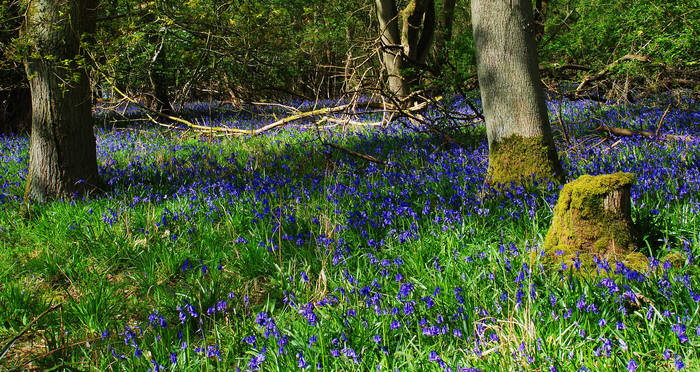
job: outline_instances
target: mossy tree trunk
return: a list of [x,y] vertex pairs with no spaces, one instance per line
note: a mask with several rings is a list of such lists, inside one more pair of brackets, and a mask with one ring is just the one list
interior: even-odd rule
[[532,17],[532,4],[530,0],[497,1],[491,0],[472,0],[471,7],[478,77],[489,144],[489,159],[488,178],[491,185],[520,183],[523,177],[547,178],[563,182],[564,176],[553,141],[543,89],[541,85],[537,59]]
[[428,55],[432,47],[435,33],[435,7],[434,0],[412,0],[399,12],[395,0],[375,0],[376,7],[380,30],[380,40],[382,47],[382,59],[388,76],[387,81],[390,93],[402,98],[409,95],[413,87],[419,83],[419,75],[417,68],[425,64]]
[[32,122],[29,171],[26,188],[26,198],[39,201],[70,197],[85,192],[98,183],[95,136],[93,130],[91,93],[88,79],[81,53],[80,40],[83,35],[94,31],[95,23],[94,12],[98,3],[93,0],[33,0],[28,11],[26,31],[34,46],[33,54],[25,61],[25,68],[29,81],[32,105]]
[[[637,240],[631,216],[630,190],[635,178],[629,172],[595,176],[584,175],[564,186],[555,207],[553,220],[545,240],[545,251],[549,257],[569,264],[578,256],[583,263],[591,265],[594,256],[611,261],[629,261],[636,246]],[[632,264],[638,264],[639,259],[634,258]]]

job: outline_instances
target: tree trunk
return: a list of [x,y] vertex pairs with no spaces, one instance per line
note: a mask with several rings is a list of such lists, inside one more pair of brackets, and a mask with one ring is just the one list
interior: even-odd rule
[[448,55],[446,46],[449,41],[450,43],[452,36],[453,24],[454,18],[455,0],[444,0],[436,31],[434,47],[436,70],[441,74]]
[[27,180],[25,197],[39,202],[76,196],[88,191],[98,183],[95,136],[93,130],[91,95],[87,73],[79,64],[81,50],[80,45],[80,36],[94,31],[95,24],[94,11],[97,5],[95,0],[33,0],[28,11],[27,31],[35,47],[31,58],[26,60],[25,65],[30,87],[33,112],[29,172]]
[[472,0],[471,7],[478,77],[486,124],[489,147],[488,183],[494,185],[524,182],[523,177],[548,178],[563,182],[564,176],[553,141],[544,94],[540,80],[535,43],[532,27],[532,3],[528,0],[493,1],[489,0]]
[[148,39],[149,43],[154,45],[154,52],[151,61],[149,73],[149,78],[153,92],[153,97],[152,108],[157,111],[167,114],[173,114],[173,109],[169,95],[170,83],[170,76],[167,71],[167,51],[166,40],[168,29],[164,29],[161,35],[157,15],[152,11],[146,14],[143,18],[143,22],[148,25],[154,24],[154,30],[149,34]]
[[376,0],[377,12],[380,30],[380,40],[382,51],[382,59],[388,76],[387,81],[390,93],[402,97],[408,95],[408,89],[404,83],[401,71],[403,62],[398,25],[398,15],[395,0]]
[[160,43],[156,48],[152,62],[152,66],[150,72],[150,77],[155,96],[154,109],[165,114],[172,114],[173,110],[170,98],[168,92],[170,84],[168,84],[169,76],[166,70],[167,59],[166,56],[167,50],[165,44],[165,34]]
[[[388,76],[388,83],[391,93],[403,98],[409,95],[413,87],[419,83],[419,76],[418,69],[424,65],[433,43],[435,31],[435,17],[434,0],[411,0],[399,14],[395,0],[375,0],[377,8],[377,14],[379,21],[383,60]],[[399,30],[399,20],[402,26]]]
[[546,20],[546,16],[548,7],[548,0],[536,0],[534,20],[535,36],[535,41],[541,41],[544,34],[544,25]]

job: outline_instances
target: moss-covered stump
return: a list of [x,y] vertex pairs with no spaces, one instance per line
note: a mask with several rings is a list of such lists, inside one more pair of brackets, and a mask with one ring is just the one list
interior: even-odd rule
[[564,262],[571,266],[572,260],[578,256],[585,267],[592,265],[594,256],[606,259],[611,265],[620,260],[627,266],[640,270],[644,265],[638,253],[634,253],[637,241],[631,215],[630,189],[634,181],[634,175],[627,173],[612,174],[596,176],[584,175],[564,186],[555,207],[553,220],[545,240],[545,251],[548,257],[554,260]]
[[518,135],[513,135],[491,144],[489,151],[489,160],[487,176],[488,184],[496,188],[507,186],[511,183],[523,184],[523,181],[530,182],[533,175],[535,179],[550,179],[562,184],[564,180],[563,173],[554,145],[547,142],[543,136],[525,137]]

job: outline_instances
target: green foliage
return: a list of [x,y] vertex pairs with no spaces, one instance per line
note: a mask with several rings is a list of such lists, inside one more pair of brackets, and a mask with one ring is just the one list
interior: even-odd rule
[[[697,61],[697,50],[700,50],[700,40],[698,32],[700,28],[700,2],[694,0],[686,2],[643,0],[637,1],[586,0],[573,2],[569,10],[574,12],[571,19],[567,22],[568,30],[555,37],[542,53],[554,59],[569,59],[583,63],[598,65],[630,53],[645,55],[674,67],[681,67]],[[562,9],[549,23],[549,29],[555,28],[566,10]]]
[[[649,57],[653,61],[663,63],[670,68],[678,69],[689,68],[697,68],[698,54],[700,47],[700,4],[697,0],[685,1],[667,1],[645,0],[641,1],[585,0],[574,0],[567,3],[553,2],[547,19],[544,43],[540,51],[543,60],[583,64],[598,69],[627,54],[635,54]],[[642,75],[648,65],[633,62],[618,66],[614,72],[621,75],[629,74],[634,77]]]
[[[157,67],[172,96],[180,102],[212,98],[228,99],[232,96],[254,98],[295,95],[326,98],[335,97],[359,83],[367,67],[371,68],[362,83],[371,87],[379,76],[380,65],[377,58],[363,59],[375,50],[378,31],[372,4],[358,0],[337,2],[319,1],[246,1],[236,5],[209,0],[139,2],[131,0],[100,3],[96,41],[89,49],[97,64],[122,89],[133,95],[146,97],[153,89],[151,70]],[[651,77],[664,66],[673,71],[698,70],[697,52],[700,48],[699,0],[689,2],[586,0],[572,0],[565,2],[550,2],[545,18],[545,31],[540,46],[540,61],[545,64],[574,63],[588,66],[594,71],[629,53],[648,56],[654,64],[632,61],[612,66],[613,76]],[[473,82],[475,71],[469,2],[457,1],[452,38],[446,42],[446,65],[430,66],[439,76],[427,74],[429,86],[454,92]],[[23,80],[22,59],[30,53],[27,39],[18,37],[23,13],[22,2],[3,0],[0,4],[0,20],[4,27],[0,31],[0,80],[3,86],[12,86]],[[350,86],[345,86],[345,65],[351,69],[361,67]],[[161,67],[154,66],[153,57],[162,45],[167,53]],[[93,86],[109,87],[99,72],[92,72]],[[101,95],[108,97],[112,94],[106,89]],[[440,9],[442,2],[436,1],[436,9]],[[428,64],[438,63],[433,57]]]

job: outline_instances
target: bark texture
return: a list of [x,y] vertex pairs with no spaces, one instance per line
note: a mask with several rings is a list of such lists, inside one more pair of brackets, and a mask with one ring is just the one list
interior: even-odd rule
[[97,3],[93,0],[33,0],[29,7],[26,31],[34,44],[34,53],[24,64],[29,81],[33,112],[29,172],[26,187],[26,197],[39,202],[72,197],[81,194],[95,186],[99,179],[97,170],[96,147],[91,110],[91,96],[88,78],[84,67],[80,65],[80,39],[83,34],[93,32],[95,24],[94,13]]
[[380,31],[380,41],[382,49],[382,57],[387,76],[387,83],[391,93],[400,96],[404,96],[408,94],[407,90],[404,84],[401,72],[402,66],[402,60],[398,22],[395,0],[376,0],[377,14]]
[[412,87],[418,84],[419,75],[416,70],[418,66],[424,65],[432,47],[435,34],[435,9],[434,0],[410,0],[406,7],[399,11],[395,0],[375,0],[380,30],[380,40],[382,48],[382,58],[388,76],[387,81],[391,93],[403,98],[409,95]]
[[[490,180],[491,184],[519,183],[527,176],[546,177],[563,182],[563,173],[553,141],[543,89],[540,80],[532,22],[532,3],[528,0],[473,0],[471,4],[478,77],[489,143],[489,176],[497,175],[497,179]],[[519,141],[523,145],[512,145]]]

